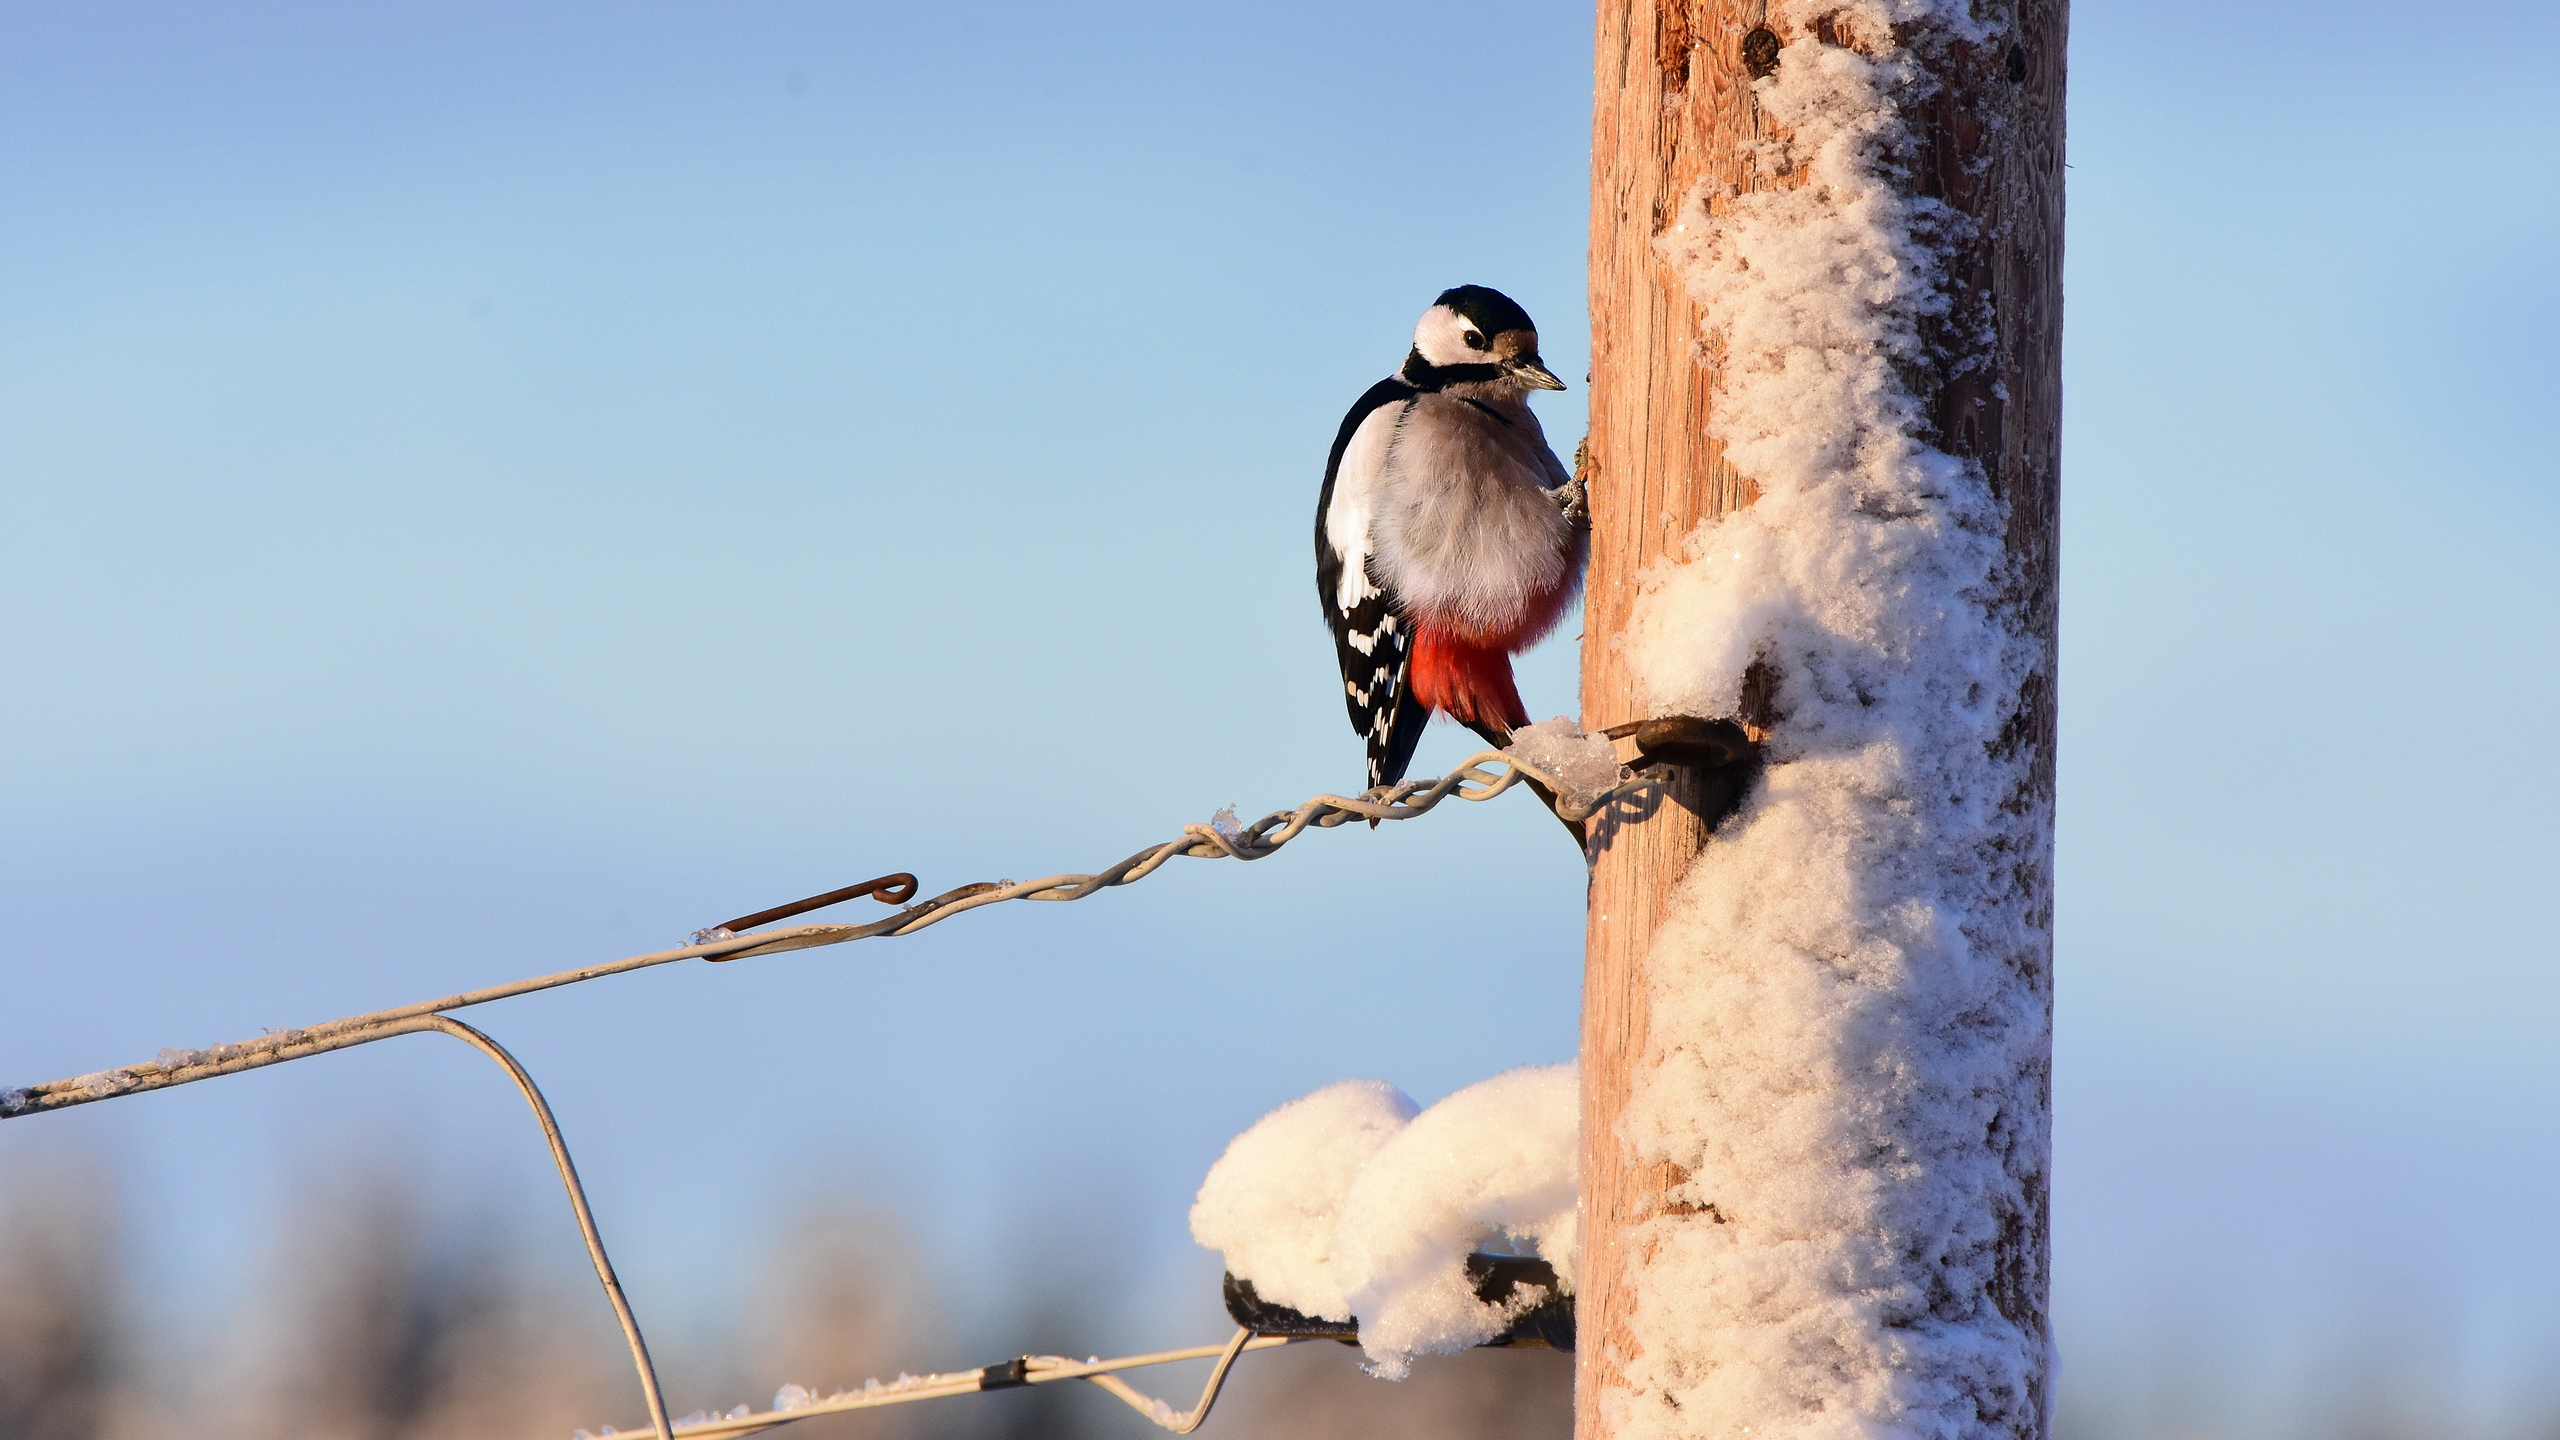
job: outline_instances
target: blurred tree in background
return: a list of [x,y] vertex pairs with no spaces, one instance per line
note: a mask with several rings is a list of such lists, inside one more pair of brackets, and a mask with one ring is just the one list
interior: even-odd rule
[[[641,1413],[617,1337],[585,1277],[550,1257],[528,1255],[491,1224],[433,1224],[394,1162],[356,1162],[308,1183],[281,1226],[272,1259],[194,1357],[160,1330],[118,1264],[116,1189],[97,1167],[64,1161],[20,1166],[0,1189],[0,1440],[564,1440],[574,1429],[633,1428]],[[980,1335],[959,1338],[914,1262],[915,1247],[895,1221],[856,1206],[811,1205],[777,1230],[742,1319],[705,1343],[661,1325],[653,1342],[674,1413],[746,1402],[762,1409],[784,1382],[825,1392],[908,1370],[953,1369],[1021,1353],[1088,1354],[1115,1287],[1107,1259],[1091,1256],[1025,1258],[1018,1298]],[[1313,1435],[1409,1440],[1560,1440],[1570,1434],[1571,1359],[1548,1351],[1482,1352],[1419,1364],[1412,1379],[1392,1385],[1362,1375],[1354,1348],[1315,1343],[1251,1357],[1237,1368],[1206,1433],[1241,1440]],[[798,1422],[790,1433],[812,1440],[1100,1440],[1162,1433],[1106,1394],[1063,1383]],[[1203,1364],[1131,1377],[1179,1406],[1192,1402]],[[1172,1334],[1152,1342],[1169,1347],[1216,1337]]]
[[96,1171],[75,1161],[49,1160],[17,1168],[0,1179],[0,1440],[86,1440],[105,1433],[108,1402],[117,1384],[115,1222],[111,1191]]

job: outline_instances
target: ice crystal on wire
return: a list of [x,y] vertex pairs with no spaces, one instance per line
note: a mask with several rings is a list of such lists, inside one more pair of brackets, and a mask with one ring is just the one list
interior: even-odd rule
[[1582,810],[1591,806],[1619,783],[1622,768],[1612,743],[1604,738],[1585,735],[1570,717],[1560,716],[1515,730],[1508,752],[1554,779],[1559,797],[1569,809]]

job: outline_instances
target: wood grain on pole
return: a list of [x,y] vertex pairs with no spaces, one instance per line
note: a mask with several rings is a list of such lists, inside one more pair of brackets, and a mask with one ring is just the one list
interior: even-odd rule
[[[1639,572],[1669,554],[1701,520],[1747,504],[1752,494],[1708,434],[1711,375],[1697,354],[1704,316],[1653,244],[1702,180],[1746,189],[1755,179],[1743,156],[1759,125],[1739,41],[1765,19],[1765,0],[1601,0],[1598,13],[1589,284],[1593,357],[1587,454],[1593,522],[1582,666],[1583,726],[1591,732],[1644,717],[1615,638],[1625,630]],[[1668,892],[1707,839],[1697,778],[1683,775],[1684,792],[1643,820],[1610,826],[1597,853],[1590,894],[1581,1044],[1583,1139],[1582,1254],[1577,1266],[1577,1436],[1600,1437],[1599,1394],[1622,1381],[1629,1297],[1620,1292],[1634,1268],[1621,1250],[1627,1229],[1653,1215],[1677,1177],[1638,1172],[1615,1135],[1632,1066],[1644,1049],[1648,1015],[1642,961]]]
[[[1645,717],[1615,640],[1625,627],[1641,570],[1671,556],[1699,521],[1750,503],[1755,492],[1709,436],[1714,372],[1699,348],[1706,318],[1654,244],[1699,186],[1713,199],[1789,183],[1755,168],[1749,153],[1764,124],[1748,87],[1770,41],[1796,38],[1762,0],[1600,0],[1597,23],[1590,268],[1593,338],[1588,451],[1593,527],[1582,671],[1583,726],[1592,731]],[[1977,233],[1948,258],[1953,291],[1969,299],[1932,333],[1947,358],[1912,381],[1930,400],[1941,449],[1978,459],[2007,505],[2022,607],[2046,654],[2017,738],[2035,747],[2029,804],[2052,805],[2056,500],[2058,491],[2063,62],[2068,0],[2018,0],[1999,38],[1929,59],[1941,88],[1915,120],[1924,140],[1913,186],[1971,215]],[[1724,1222],[1712,1207],[1665,1206],[1664,1193],[1687,1176],[1640,1171],[1615,1131],[1650,1017],[1644,958],[1670,890],[1704,844],[1725,798],[1691,776],[1670,803],[1602,835],[1591,887],[1582,1032],[1583,1252],[1578,1271],[1577,1435],[1602,1440],[1600,1395],[1623,1382],[1631,1289],[1646,1257],[1626,1253],[1628,1227],[1668,1212],[1700,1225]],[[2047,1214],[2041,1199],[2008,1227],[1998,1305],[2031,1333],[2045,1332]],[[1987,304],[1998,346],[1991,365],[1949,378],[1981,346],[1958,339]],[[2025,865],[2016,901],[2050,922],[2050,874]],[[2020,977],[2050,996],[2050,955],[2041,974]]]

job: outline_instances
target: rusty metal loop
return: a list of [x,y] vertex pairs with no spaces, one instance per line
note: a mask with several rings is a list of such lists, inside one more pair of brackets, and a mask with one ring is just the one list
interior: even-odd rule
[[917,877],[910,873],[898,872],[730,920],[714,928],[733,934],[869,894],[884,904],[898,905],[913,900],[920,889]]

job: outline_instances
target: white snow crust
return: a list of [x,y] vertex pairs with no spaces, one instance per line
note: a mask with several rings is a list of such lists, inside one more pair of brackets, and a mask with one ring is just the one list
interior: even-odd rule
[[1578,1092],[1574,1065],[1516,1069],[1458,1091],[1417,1115],[1403,1094],[1381,1081],[1344,1081],[1276,1110],[1233,1142],[1207,1177],[1191,1215],[1196,1240],[1225,1254],[1228,1269],[1267,1299],[1328,1320],[1355,1317],[1373,1374],[1402,1379],[1418,1354],[1455,1353],[1491,1339],[1546,1296],[1528,1291],[1501,1307],[1477,1300],[1464,1268],[1467,1254],[1491,1244],[1543,1257],[1570,1292],[1577,1239]]
[[1332,1263],[1334,1229],[1344,1201],[1363,1166],[1414,1118],[1418,1108],[1402,1091],[1382,1080],[1345,1080],[1279,1107],[1232,1141],[1204,1181],[1191,1212],[1192,1231],[1199,1244],[1225,1254],[1228,1272],[1252,1282],[1261,1298],[1311,1316],[1341,1320],[1353,1315]]
[[[2047,1154],[2049,1001],[2040,968],[2049,916],[2049,820],[2026,795],[2030,747],[2005,733],[2039,653],[2008,597],[2001,506],[1978,467],[1930,447],[1925,416],[1897,369],[1926,359],[1919,321],[1946,311],[1933,243],[1962,220],[1891,183],[1912,136],[1898,110],[1924,83],[1903,46],[1984,35],[1955,0],[1777,1],[1771,12],[1799,36],[1755,92],[1789,135],[1763,161],[1802,168],[1802,187],[1690,204],[1662,245],[1719,331],[1714,432],[1760,498],[1688,536],[1685,559],[1648,577],[1625,643],[1649,714],[1736,715],[1746,668],[1763,659],[1780,682],[1763,779],[1680,883],[1653,946],[1650,1027],[1620,1134],[1640,1164],[1669,1163],[1689,1178],[1669,1198],[1699,1209],[1641,1222],[1628,1253],[1648,1256],[1608,1428],[1620,1437],[1946,1437],[2033,1434],[2051,1362],[2041,1337],[1994,1304],[2002,1228],[2042,1223],[2028,1211]],[[1870,55],[1809,38],[1822,15],[1842,16]]]
[[1495,1337],[1520,1313],[1548,1297],[1524,1291],[1506,1309],[1477,1300],[1464,1269],[1465,1256],[1490,1241],[1546,1258],[1570,1293],[1578,1232],[1579,1101],[1575,1066],[1518,1068],[1461,1090],[1424,1111],[1373,1156],[1344,1199],[1333,1242],[1336,1267],[1374,1374],[1401,1379],[1415,1354],[1456,1353]]

